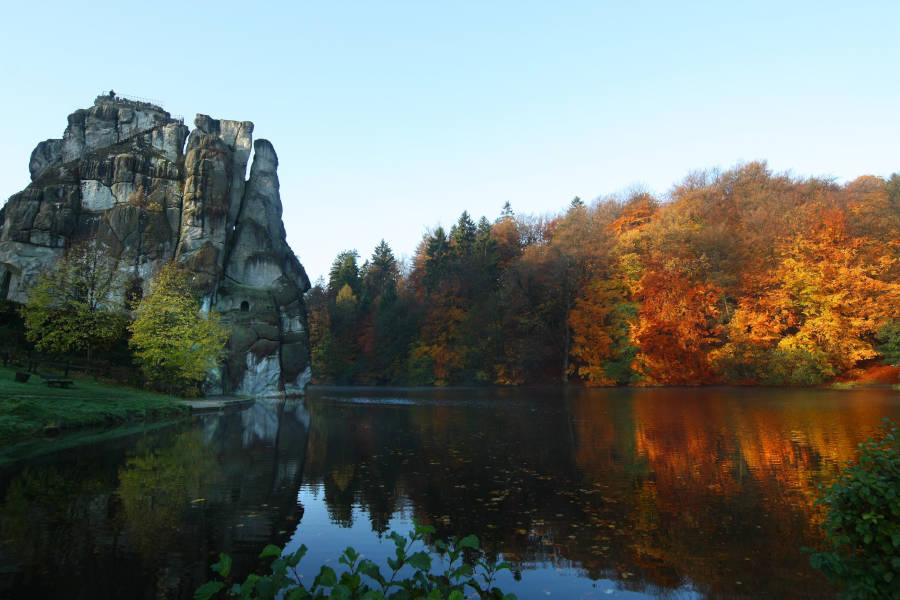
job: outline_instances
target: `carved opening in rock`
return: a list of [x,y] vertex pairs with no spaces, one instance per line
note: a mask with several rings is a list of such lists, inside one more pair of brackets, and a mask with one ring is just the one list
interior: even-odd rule
[[240,308],[241,312],[248,312],[250,307],[248,301],[245,300],[241,302]]
[[9,270],[5,270],[0,281],[0,299],[6,299],[8,296],[11,279],[11,273]]

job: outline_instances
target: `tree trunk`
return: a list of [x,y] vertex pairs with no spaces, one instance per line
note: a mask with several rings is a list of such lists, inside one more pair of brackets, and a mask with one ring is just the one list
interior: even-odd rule
[[570,344],[570,330],[567,317],[564,321],[564,336],[562,370],[562,383],[567,386],[568,383],[569,348]]
[[87,344],[87,362],[88,368],[93,374],[94,381],[98,381],[98,374],[97,370],[92,367],[94,367],[92,357],[92,344],[90,339]]
[[565,310],[562,320],[564,331],[563,340],[562,373],[561,380],[563,385],[568,385],[568,371],[570,343],[570,328],[568,318],[573,304],[572,293],[570,289],[570,281],[569,272],[567,268],[565,279],[564,293],[565,295]]

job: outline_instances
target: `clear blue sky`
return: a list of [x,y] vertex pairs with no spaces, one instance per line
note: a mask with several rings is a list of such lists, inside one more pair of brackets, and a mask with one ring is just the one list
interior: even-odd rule
[[67,115],[107,89],[157,100],[191,124],[196,112],[256,123],[256,137],[270,138],[279,154],[281,189],[288,240],[313,279],[325,273],[337,252],[355,247],[365,259],[383,236],[399,256],[412,254],[426,227],[452,224],[463,210],[494,220],[506,200],[517,212],[542,213],[561,211],[576,194],[587,200],[638,184],[661,194],[692,170],[766,158],[773,170],[848,180],[863,174],[887,175],[900,169],[900,2],[536,2],[338,1],[270,3],[262,8],[246,2],[116,2],[8,2],[0,27],[3,91],[0,195],[5,198],[28,185],[28,157],[37,141],[62,135]]

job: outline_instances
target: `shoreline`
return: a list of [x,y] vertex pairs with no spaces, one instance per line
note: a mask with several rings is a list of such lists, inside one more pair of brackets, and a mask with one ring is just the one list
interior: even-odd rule
[[107,428],[134,423],[149,423],[189,416],[189,408],[168,396],[126,387],[96,382],[90,376],[72,375],[73,386],[67,388],[51,387],[38,377],[32,376],[25,382],[15,381],[16,368],[0,367],[0,444],[6,446],[28,439],[51,438],[66,432],[96,428]]

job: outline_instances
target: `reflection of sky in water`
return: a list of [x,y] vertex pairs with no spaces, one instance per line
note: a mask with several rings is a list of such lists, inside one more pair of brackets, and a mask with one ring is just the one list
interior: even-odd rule
[[[884,415],[900,416],[900,395],[890,391],[769,390],[720,388],[690,389],[611,390],[341,390],[313,391],[310,396],[311,429],[300,500],[307,512],[293,540],[306,543],[318,561],[335,560],[347,544],[367,553],[381,565],[393,545],[381,546],[372,526],[407,531],[413,514],[436,525],[441,535],[475,533],[522,567],[523,582],[514,582],[507,572],[497,582],[522,598],[650,598],[795,598],[828,597],[830,589],[799,548],[817,542],[813,504],[819,483],[827,483]],[[319,553],[308,539],[329,548]]]
[[547,399],[545,390],[532,390],[532,395],[526,394],[508,396],[508,390],[497,390],[493,388],[484,388],[462,389],[457,388],[424,390],[419,388],[400,389],[398,393],[390,394],[383,390],[375,389],[364,395],[357,395],[347,389],[342,392],[320,392],[319,399],[338,404],[372,406],[388,406],[405,407],[409,406],[470,408],[475,409],[497,409],[499,401],[504,409],[515,408],[531,412],[546,411],[558,412],[559,408],[559,395]]
[[[284,550],[288,553],[294,552],[303,543],[309,550],[301,562],[299,571],[304,582],[309,586],[318,573],[319,565],[329,565],[339,573],[344,567],[337,562],[345,547],[351,546],[365,558],[372,560],[381,567],[383,573],[389,572],[385,558],[394,554],[394,542],[372,530],[369,513],[359,505],[353,507],[351,525],[343,527],[336,525],[329,515],[322,486],[303,485],[298,494],[298,501],[304,508],[303,518]],[[550,598],[563,598],[569,600],[612,598],[626,599],[667,598],[674,600],[687,600],[703,597],[690,589],[632,591],[623,589],[615,582],[607,579],[591,580],[578,568],[556,566],[548,562],[525,563],[520,582],[515,580],[511,571],[503,571],[496,576],[496,585],[506,592],[516,594],[520,600],[536,600]],[[413,529],[411,510],[408,500],[404,500],[400,509],[390,517],[390,530],[405,534]],[[435,554],[435,571],[440,568]]]
[[333,401],[357,404],[391,405],[414,405],[418,403],[417,401],[406,398],[392,397],[379,398],[367,397],[328,397],[328,399]]
[[156,596],[189,599],[221,550],[233,556],[235,576],[241,578],[259,565],[258,554],[266,543],[309,546],[303,565],[309,582],[323,562],[337,567],[341,550],[351,545],[383,567],[394,546],[372,529],[408,532],[414,515],[437,526],[441,536],[475,534],[522,569],[521,582],[504,572],[495,583],[525,600],[549,598],[828,598],[832,590],[798,547],[815,544],[819,532],[813,507],[819,484],[828,483],[885,415],[900,422],[900,394],[890,390],[857,391],[665,388],[648,390],[408,389],[312,390],[305,402],[258,402],[246,410],[212,415],[26,461],[0,472],[0,597],[64,597],[72,588],[96,598],[126,597],[135,588]]

